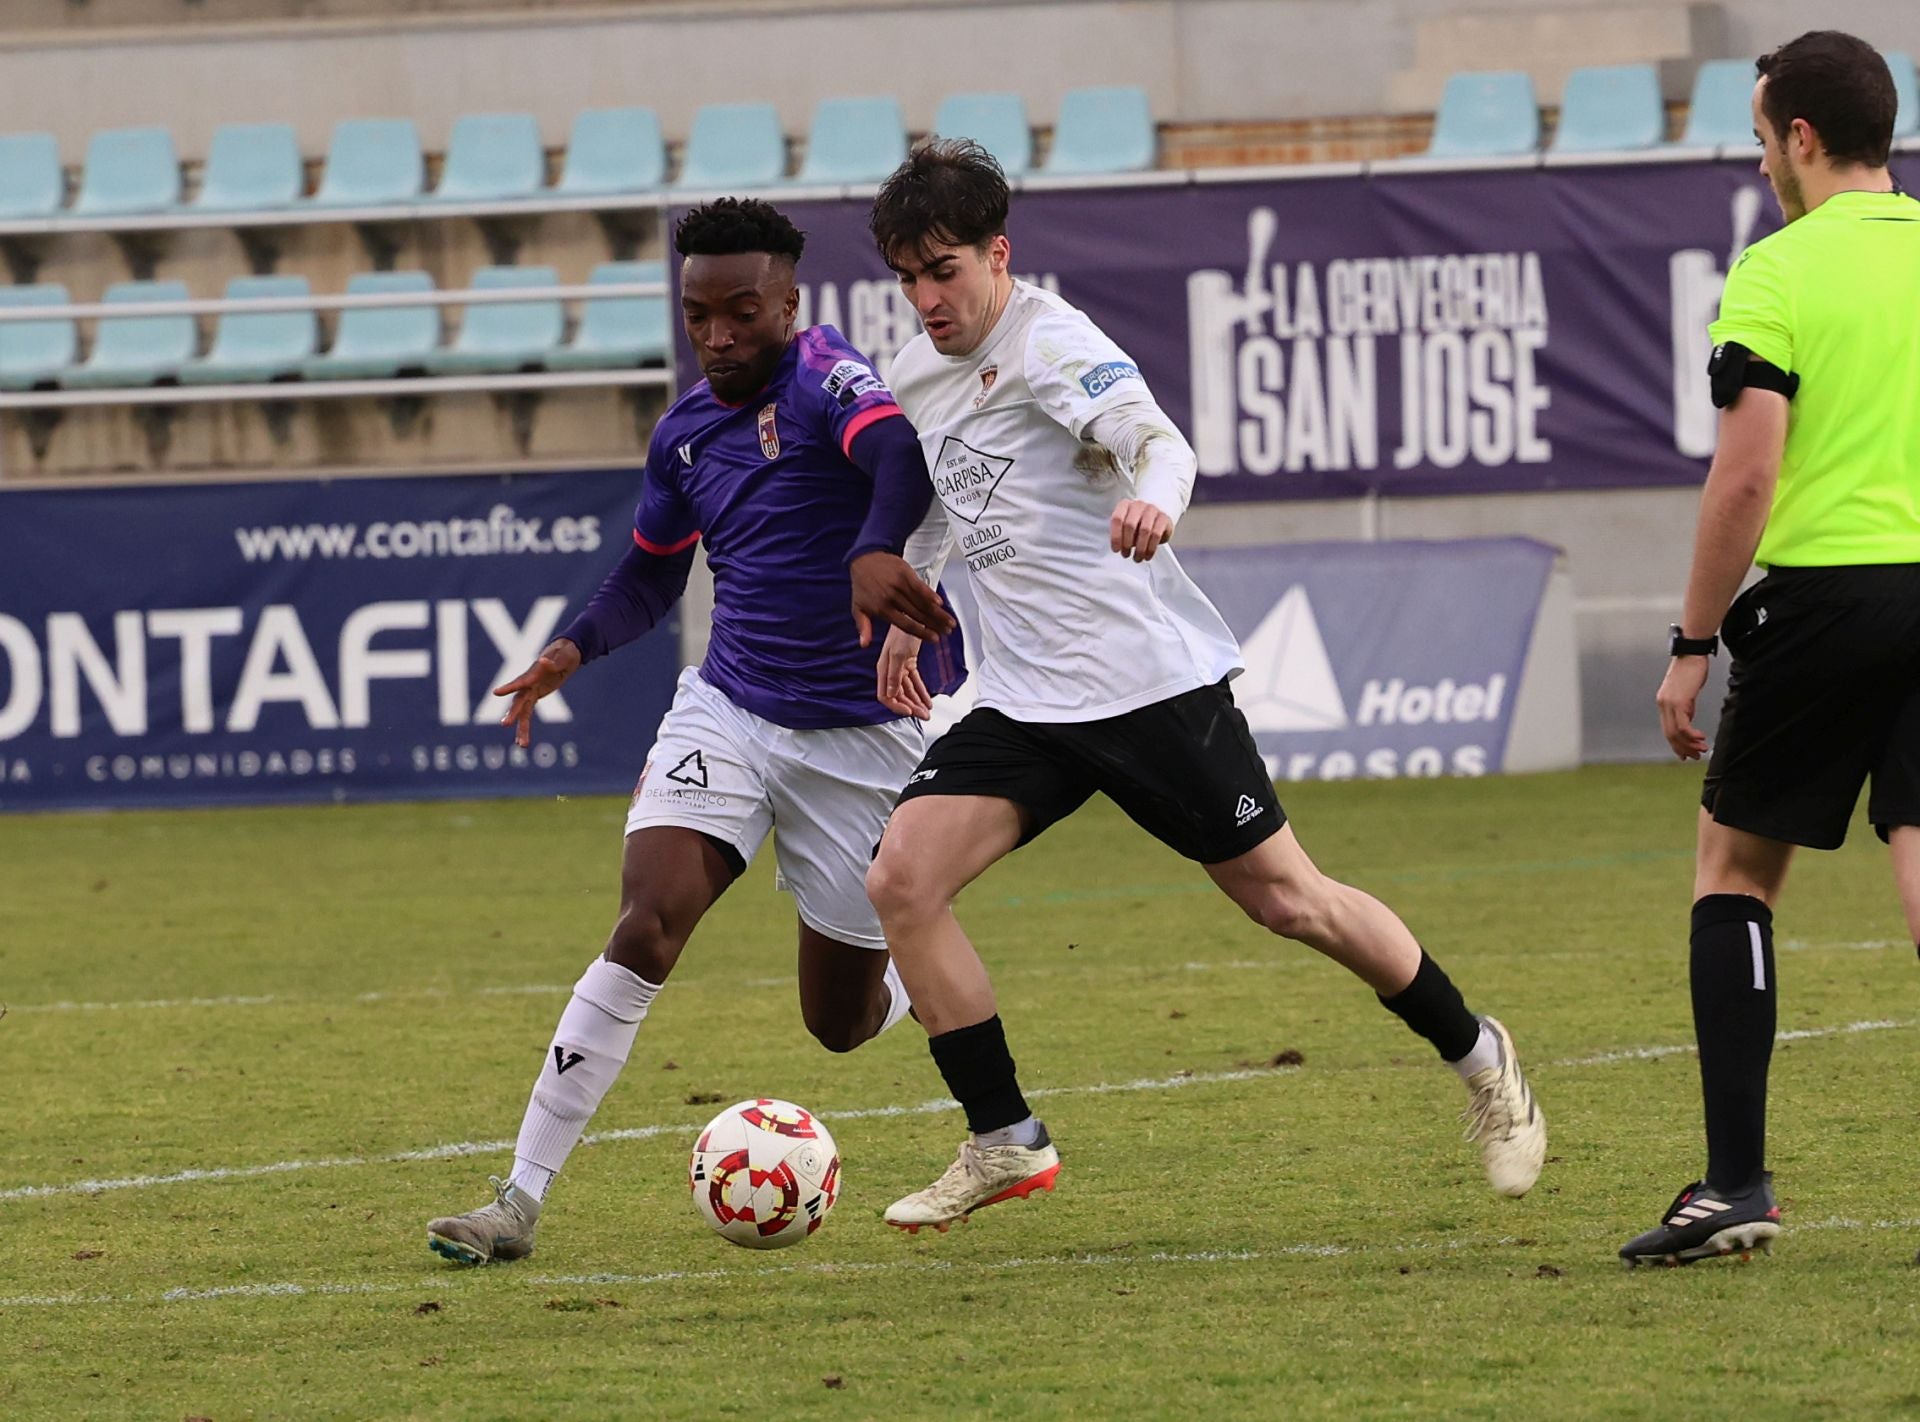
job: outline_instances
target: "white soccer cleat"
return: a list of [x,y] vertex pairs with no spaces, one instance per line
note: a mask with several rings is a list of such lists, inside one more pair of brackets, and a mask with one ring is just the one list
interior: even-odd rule
[[460,1216],[439,1218],[428,1223],[429,1249],[459,1265],[472,1266],[527,1257],[533,1250],[535,1229],[541,1208],[540,1202],[518,1187],[490,1177],[497,1198],[491,1203]]
[[955,1162],[930,1186],[895,1202],[884,1214],[886,1224],[915,1234],[926,1226],[943,1233],[977,1209],[1015,1198],[1025,1198],[1037,1190],[1052,1191],[1060,1168],[1059,1157],[1043,1125],[1033,1146],[1009,1145],[982,1147],[970,1140],[963,1141]]
[[1464,1138],[1479,1145],[1488,1180],[1497,1193],[1516,1198],[1526,1195],[1538,1179],[1546,1154],[1546,1127],[1544,1117],[1521,1070],[1510,1034],[1496,1018],[1480,1017],[1481,1023],[1495,1034],[1501,1057],[1496,1065],[1474,1073],[1467,1081],[1471,1099],[1461,1118],[1467,1123]]

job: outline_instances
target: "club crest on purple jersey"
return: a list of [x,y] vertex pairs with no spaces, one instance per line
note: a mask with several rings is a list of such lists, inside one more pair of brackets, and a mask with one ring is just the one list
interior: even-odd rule
[[761,410],[758,419],[758,429],[761,448],[766,459],[773,460],[779,457],[781,450],[780,440],[776,420],[776,404],[769,404]]

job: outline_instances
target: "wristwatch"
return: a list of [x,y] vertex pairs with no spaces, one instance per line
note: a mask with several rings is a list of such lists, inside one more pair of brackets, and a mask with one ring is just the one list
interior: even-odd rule
[[1703,638],[1687,638],[1679,624],[1671,624],[1669,651],[1670,657],[1699,656],[1714,656],[1719,648],[1719,636],[1713,635]]

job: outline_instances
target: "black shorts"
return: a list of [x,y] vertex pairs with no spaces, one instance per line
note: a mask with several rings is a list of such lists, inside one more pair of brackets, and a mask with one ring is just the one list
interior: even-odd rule
[[1827,850],[1842,845],[1863,783],[1870,777],[1869,816],[1883,838],[1895,826],[1920,825],[1920,564],[1819,568],[1776,568],[1736,600],[1723,625],[1723,639],[1733,659],[1728,689],[1704,784],[1702,804],[1718,823],[1780,841]]
[[1260,844],[1286,824],[1274,784],[1224,680],[1111,718],[1071,723],[1020,722],[990,708],[975,708],[932,745],[899,797],[901,801],[928,795],[989,796],[1009,800],[1027,812],[1022,845],[1077,809],[1096,792],[1105,793],[1136,823],[1181,855],[1207,865],[1235,859]]

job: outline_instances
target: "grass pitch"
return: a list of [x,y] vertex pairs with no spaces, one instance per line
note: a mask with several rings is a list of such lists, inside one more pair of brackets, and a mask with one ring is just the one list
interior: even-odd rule
[[[1496,1199],[1458,1136],[1459,1083],[1355,981],[1311,953],[1260,933],[1187,866],[1098,804],[997,868],[964,896],[961,913],[995,970],[1014,1051],[1066,1160],[1057,1194],[989,1210],[946,1236],[903,1237],[880,1225],[880,1208],[943,1168],[962,1132],[912,1023],[843,1058],[807,1038],[794,1001],[792,910],[763,859],[720,903],[657,1004],[623,1080],[553,1192],[531,1261],[463,1273],[427,1253],[423,1221],[486,1199],[569,984],[602,942],[614,909],[621,803],[590,801],[34,818],[0,821],[0,1048],[7,1098],[0,1174],[0,1414],[8,1418],[760,1418],[1077,1417],[1792,1418],[1920,1416],[1920,1185],[1913,1168],[1920,982],[1879,846],[1862,830],[1843,853],[1804,858],[1778,923],[1784,1041],[1775,1058],[1772,1149],[1787,1229],[1772,1259],[1628,1275],[1612,1256],[1697,1171],[1701,1149],[1684,964],[1696,771],[1635,767],[1529,779],[1284,786],[1302,840],[1325,867],[1393,902],[1481,1009],[1511,1025],[1551,1122],[1550,1165],[1531,1197]],[[691,1134],[723,1101],[785,1094],[827,1115],[845,1159],[846,1191],[825,1230],[797,1250],[757,1255],[720,1242],[696,1220],[682,1181]]]

